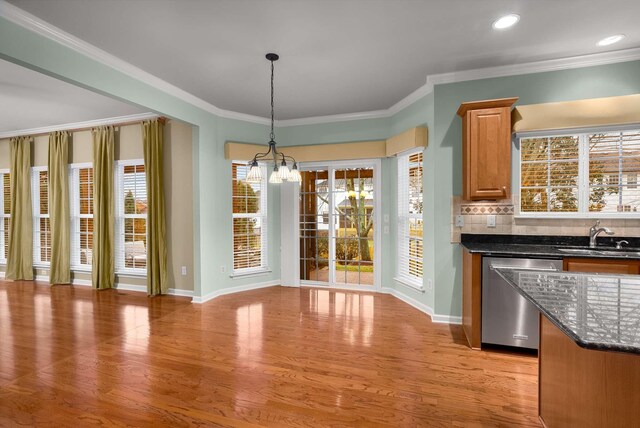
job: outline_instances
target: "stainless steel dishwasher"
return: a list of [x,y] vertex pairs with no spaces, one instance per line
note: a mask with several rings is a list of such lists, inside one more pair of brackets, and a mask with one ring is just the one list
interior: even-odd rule
[[534,349],[538,349],[539,341],[539,327],[538,310],[492,269],[496,267],[505,267],[529,270],[562,271],[562,260],[512,258],[484,257],[483,261],[482,284],[482,343],[503,345]]

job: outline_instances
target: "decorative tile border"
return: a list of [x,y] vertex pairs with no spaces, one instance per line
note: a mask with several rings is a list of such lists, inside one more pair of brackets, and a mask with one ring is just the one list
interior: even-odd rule
[[460,206],[460,213],[464,215],[514,215],[514,208],[513,204],[509,203],[508,204],[502,203],[475,203],[471,204],[467,203],[462,203]]

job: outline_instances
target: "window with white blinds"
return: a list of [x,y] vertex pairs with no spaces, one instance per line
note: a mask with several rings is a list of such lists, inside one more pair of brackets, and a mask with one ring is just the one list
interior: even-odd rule
[[10,216],[10,176],[8,170],[0,170],[0,263],[6,264],[8,249],[8,240]]
[[93,227],[93,170],[91,162],[84,164],[73,164],[69,166],[70,205],[71,219],[71,268],[74,270],[81,270],[90,271],[92,263]]
[[147,267],[147,203],[148,205],[144,160],[128,160],[126,161],[117,161],[115,171],[115,196],[116,202],[115,243],[116,273],[146,275]]
[[32,185],[33,234],[33,261],[35,266],[45,266],[50,264],[51,258],[51,235],[49,213],[48,182],[48,173],[46,167],[33,167],[31,171]]
[[267,172],[266,167],[262,166],[262,183],[246,183],[246,177],[250,168],[246,162],[233,161],[232,166],[232,207],[233,229],[233,274],[242,274],[267,269]]
[[585,215],[599,217],[615,217],[640,211],[640,189],[638,185],[638,175],[640,171],[640,130],[629,130],[614,131],[608,130],[604,132],[594,132],[546,137],[520,138],[520,215],[566,217]]
[[422,288],[423,266],[423,151],[419,150],[398,156],[398,219],[397,250],[398,256],[397,275],[399,279],[417,288]]

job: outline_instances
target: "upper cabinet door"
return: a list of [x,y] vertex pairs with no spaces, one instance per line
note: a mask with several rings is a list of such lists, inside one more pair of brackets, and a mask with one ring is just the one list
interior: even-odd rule
[[510,193],[511,167],[511,106],[518,98],[484,101],[462,104],[458,112],[462,116],[463,128],[463,200],[491,200],[508,198]]

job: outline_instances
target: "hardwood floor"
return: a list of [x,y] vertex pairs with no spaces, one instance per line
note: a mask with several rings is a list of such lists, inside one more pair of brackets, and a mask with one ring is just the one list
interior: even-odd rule
[[202,305],[191,304],[189,299],[167,296],[151,299],[140,293],[111,290],[97,292],[89,288],[0,282],[0,426],[190,426],[505,426],[540,426],[537,416],[537,359],[527,356],[468,350],[461,327],[431,323],[427,316],[391,296],[317,289],[273,287],[221,297]]

